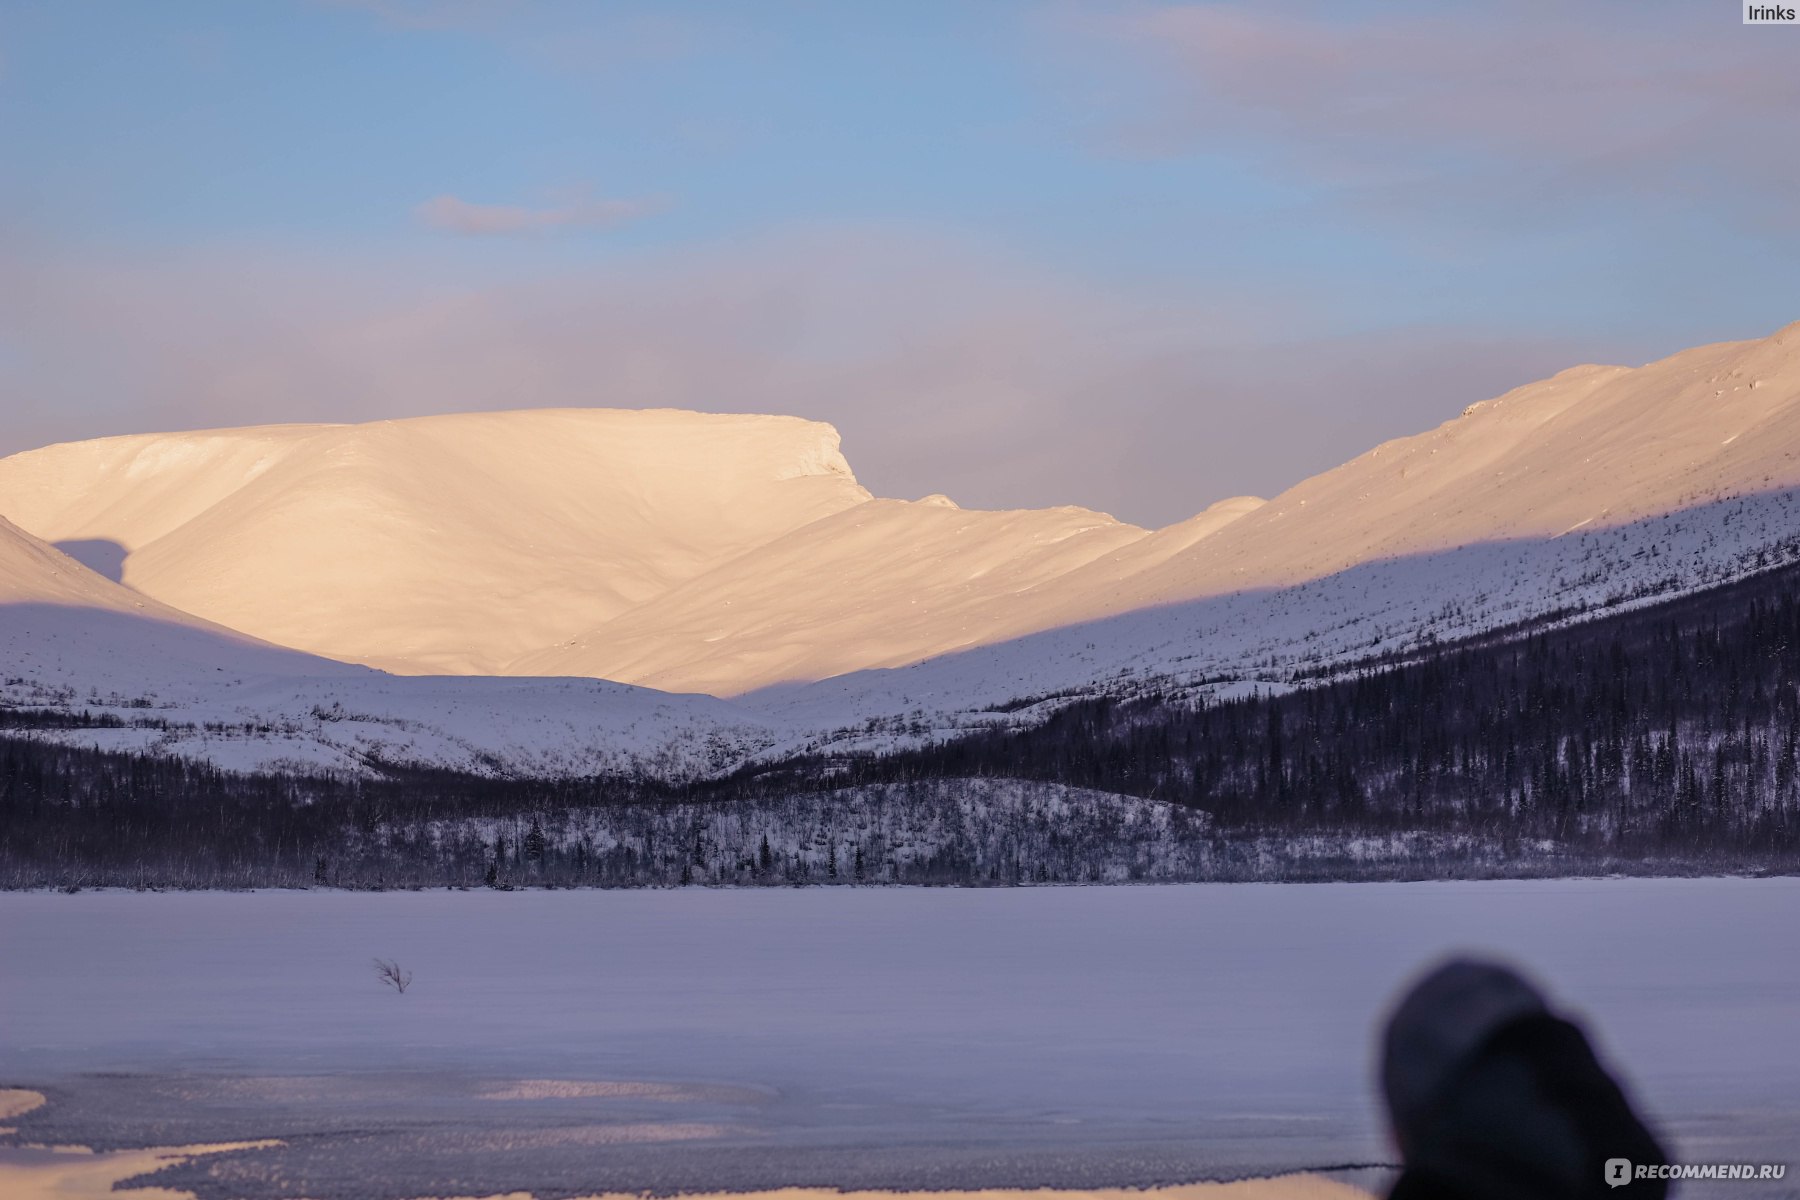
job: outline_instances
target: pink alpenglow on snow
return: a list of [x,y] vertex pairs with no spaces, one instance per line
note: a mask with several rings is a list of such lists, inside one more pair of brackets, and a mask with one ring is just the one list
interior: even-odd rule
[[[150,628],[224,641],[232,655],[285,655],[279,675],[335,680],[230,712],[293,716],[327,696],[363,716],[390,720],[380,740],[417,760],[469,763],[501,746],[571,770],[592,759],[593,728],[635,730],[625,754],[678,773],[823,740],[888,744],[898,727],[930,735],[1000,721],[1037,699],[1150,687],[1230,695],[1232,689],[1284,686],[1295,671],[1566,612],[1588,612],[1709,585],[1788,559],[1800,492],[1800,326],[1760,340],[1704,346],[1640,368],[1581,366],[1470,407],[1432,431],[1382,445],[1266,501],[1241,497],[1155,532],[1080,508],[970,511],[933,495],[917,502],[873,498],[856,480],[830,425],[787,418],[628,410],[547,410],[125,437],[53,446],[0,460],[0,506],[15,522],[9,584],[23,598],[61,596],[85,608],[31,620],[94,625],[107,612],[123,668],[99,672],[99,659],[48,658],[15,618],[34,695],[120,694],[134,658],[162,664],[163,653],[123,632]],[[215,700],[185,666],[142,665],[138,685],[157,692],[157,705],[208,712]],[[468,713],[436,728],[447,738],[393,738],[425,696]],[[42,544],[114,548],[123,587]],[[368,732],[380,723],[314,722],[282,743],[300,759],[327,730]],[[551,718],[571,694],[615,713]],[[437,678],[413,683],[330,660]],[[661,715],[642,724],[624,716],[633,704]],[[511,715],[475,715],[491,702],[512,705]]]

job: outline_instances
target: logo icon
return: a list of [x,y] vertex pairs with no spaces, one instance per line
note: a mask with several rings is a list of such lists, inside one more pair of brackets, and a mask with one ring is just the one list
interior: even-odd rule
[[1604,1179],[1608,1186],[1617,1188],[1626,1184],[1632,1180],[1632,1165],[1629,1159],[1622,1158],[1614,1158],[1606,1161],[1604,1165]]

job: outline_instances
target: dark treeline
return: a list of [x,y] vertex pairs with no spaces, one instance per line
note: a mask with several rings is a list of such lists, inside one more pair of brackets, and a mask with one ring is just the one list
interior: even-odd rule
[[[372,777],[230,773],[202,763],[167,756],[94,750],[8,733],[7,728],[39,730],[90,724],[80,713],[62,722],[53,713],[0,714],[0,886],[60,885],[83,882],[161,886],[290,886],[332,881],[331,864],[347,846],[408,831],[417,839],[424,831],[512,819],[519,813],[630,805],[651,793],[628,780],[504,780],[459,773],[390,769]],[[465,856],[480,883],[490,849],[447,839],[440,844],[394,842],[391,854],[378,855],[366,877],[359,870],[342,882],[378,886],[389,863]]]
[[393,768],[368,777],[235,774],[176,758],[62,746],[55,730],[124,725],[117,717],[0,709],[0,886],[442,886],[1075,882],[1152,879],[1366,878],[1619,871],[1794,870],[1800,858],[1800,576],[1785,569],[1703,594],[1562,629],[1466,644],[1286,694],[1204,704],[1168,697],[1077,701],[1034,729],[990,731],[900,754],[800,761],[682,788],[629,779],[513,780]]

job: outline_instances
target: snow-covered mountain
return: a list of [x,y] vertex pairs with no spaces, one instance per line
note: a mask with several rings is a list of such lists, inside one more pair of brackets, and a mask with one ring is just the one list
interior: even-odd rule
[[489,674],[521,654],[570,637],[784,533],[866,501],[828,426],[786,417],[706,416],[690,413],[553,410],[444,416],[361,425],[287,426],[121,437],[53,446],[0,460],[0,512],[45,541],[118,548],[124,583],[148,596],[256,636],[321,655],[415,673]]
[[1111,611],[1319,578],[1360,563],[1432,554],[1479,542],[1557,538],[1576,530],[1614,527],[1724,499],[1800,485],[1800,323],[1764,339],[1699,347],[1640,368],[1580,366],[1471,407],[1433,431],[1383,444],[1336,469],[1306,480],[1235,524],[1148,571],[1104,560],[1069,584],[1102,592],[1101,606]]
[[901,664],[1019,632],[1004,616],[1009,600],[1149,534],[1086,509],[967,513],[943,496],[912,503],[874,499],[856,482],[831,426],[789,418],[660,411],[551,410],[445,416],[344,426],[285,426],[110,438],[59,445],[0,460],[0,510],[40,537],[93,559],[110,553],[123,583],[177,607],[286,646],[404,673],[575,675],[729,695],[761,684]]
[[[101,439],[0,459],[0,510],[37,535],[86,553],[115,546],[128,590],[96,577],[79,582],[119,615],[159,601],[286,645],[408,671],[507,672],[514,680],[356,678],[359,713],[419,722],[414,704],[470,706],[446,726],[445,761],[504,761],[517,770],[591,767],[630,706],[663,706],[658,720],[634,728],[631,753],[647,762],[667,746],[678,771],[827,744],[885,745],[987,722],[1030,720],[1068,695],[1147,689],[1208,692],[1279,685],[1359,659],[1521,622],[1561,619],[1726,580],[1800,555],[1800,325],[1760,340],[1701,347],[1640,368],[1581,366],[1477,405],[1430,432],[1388,443],[1266,501],[1236,498],[1154,533],[1081,509],[970,513],[937,496],[917,503],[874,499],[854,481],[830,427],[791,419],[593,411],[498,413],[393,422]],[[739,696],[735,707],[708,701],[536,677],[571,674]],[[462,723],[492,703],[496,731],[475,737]],[[605,712],[566,712],[569,696],[605,695]],[[427,762],[439,752],[421,741],[403,754]],[[534,713],[532,728],[502,729],[519,712]],[[350,671],[307,657],[305,672]]]

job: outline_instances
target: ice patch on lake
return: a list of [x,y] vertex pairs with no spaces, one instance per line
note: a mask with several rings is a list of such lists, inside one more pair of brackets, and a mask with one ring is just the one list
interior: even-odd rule
[[707,1100],[743,1103],[762,1099],[765,1095],[752,1089],[635,1082],[539,1079],[521,1080],[479,1093],[478,1099],[501,1101],[523,1101],[557,1099],[647,1099],[674,1103]]
[[273,1141],[234,1144],[164,1147],[96,1153],[84,1147],[0,1146],[0,1195],[12,1200],[104,1200],[124,1194],[130,1200],[194,1200],[193,1192],[148,1185],[121,1187],[126,1181],[204,1156],[274,1146]]

